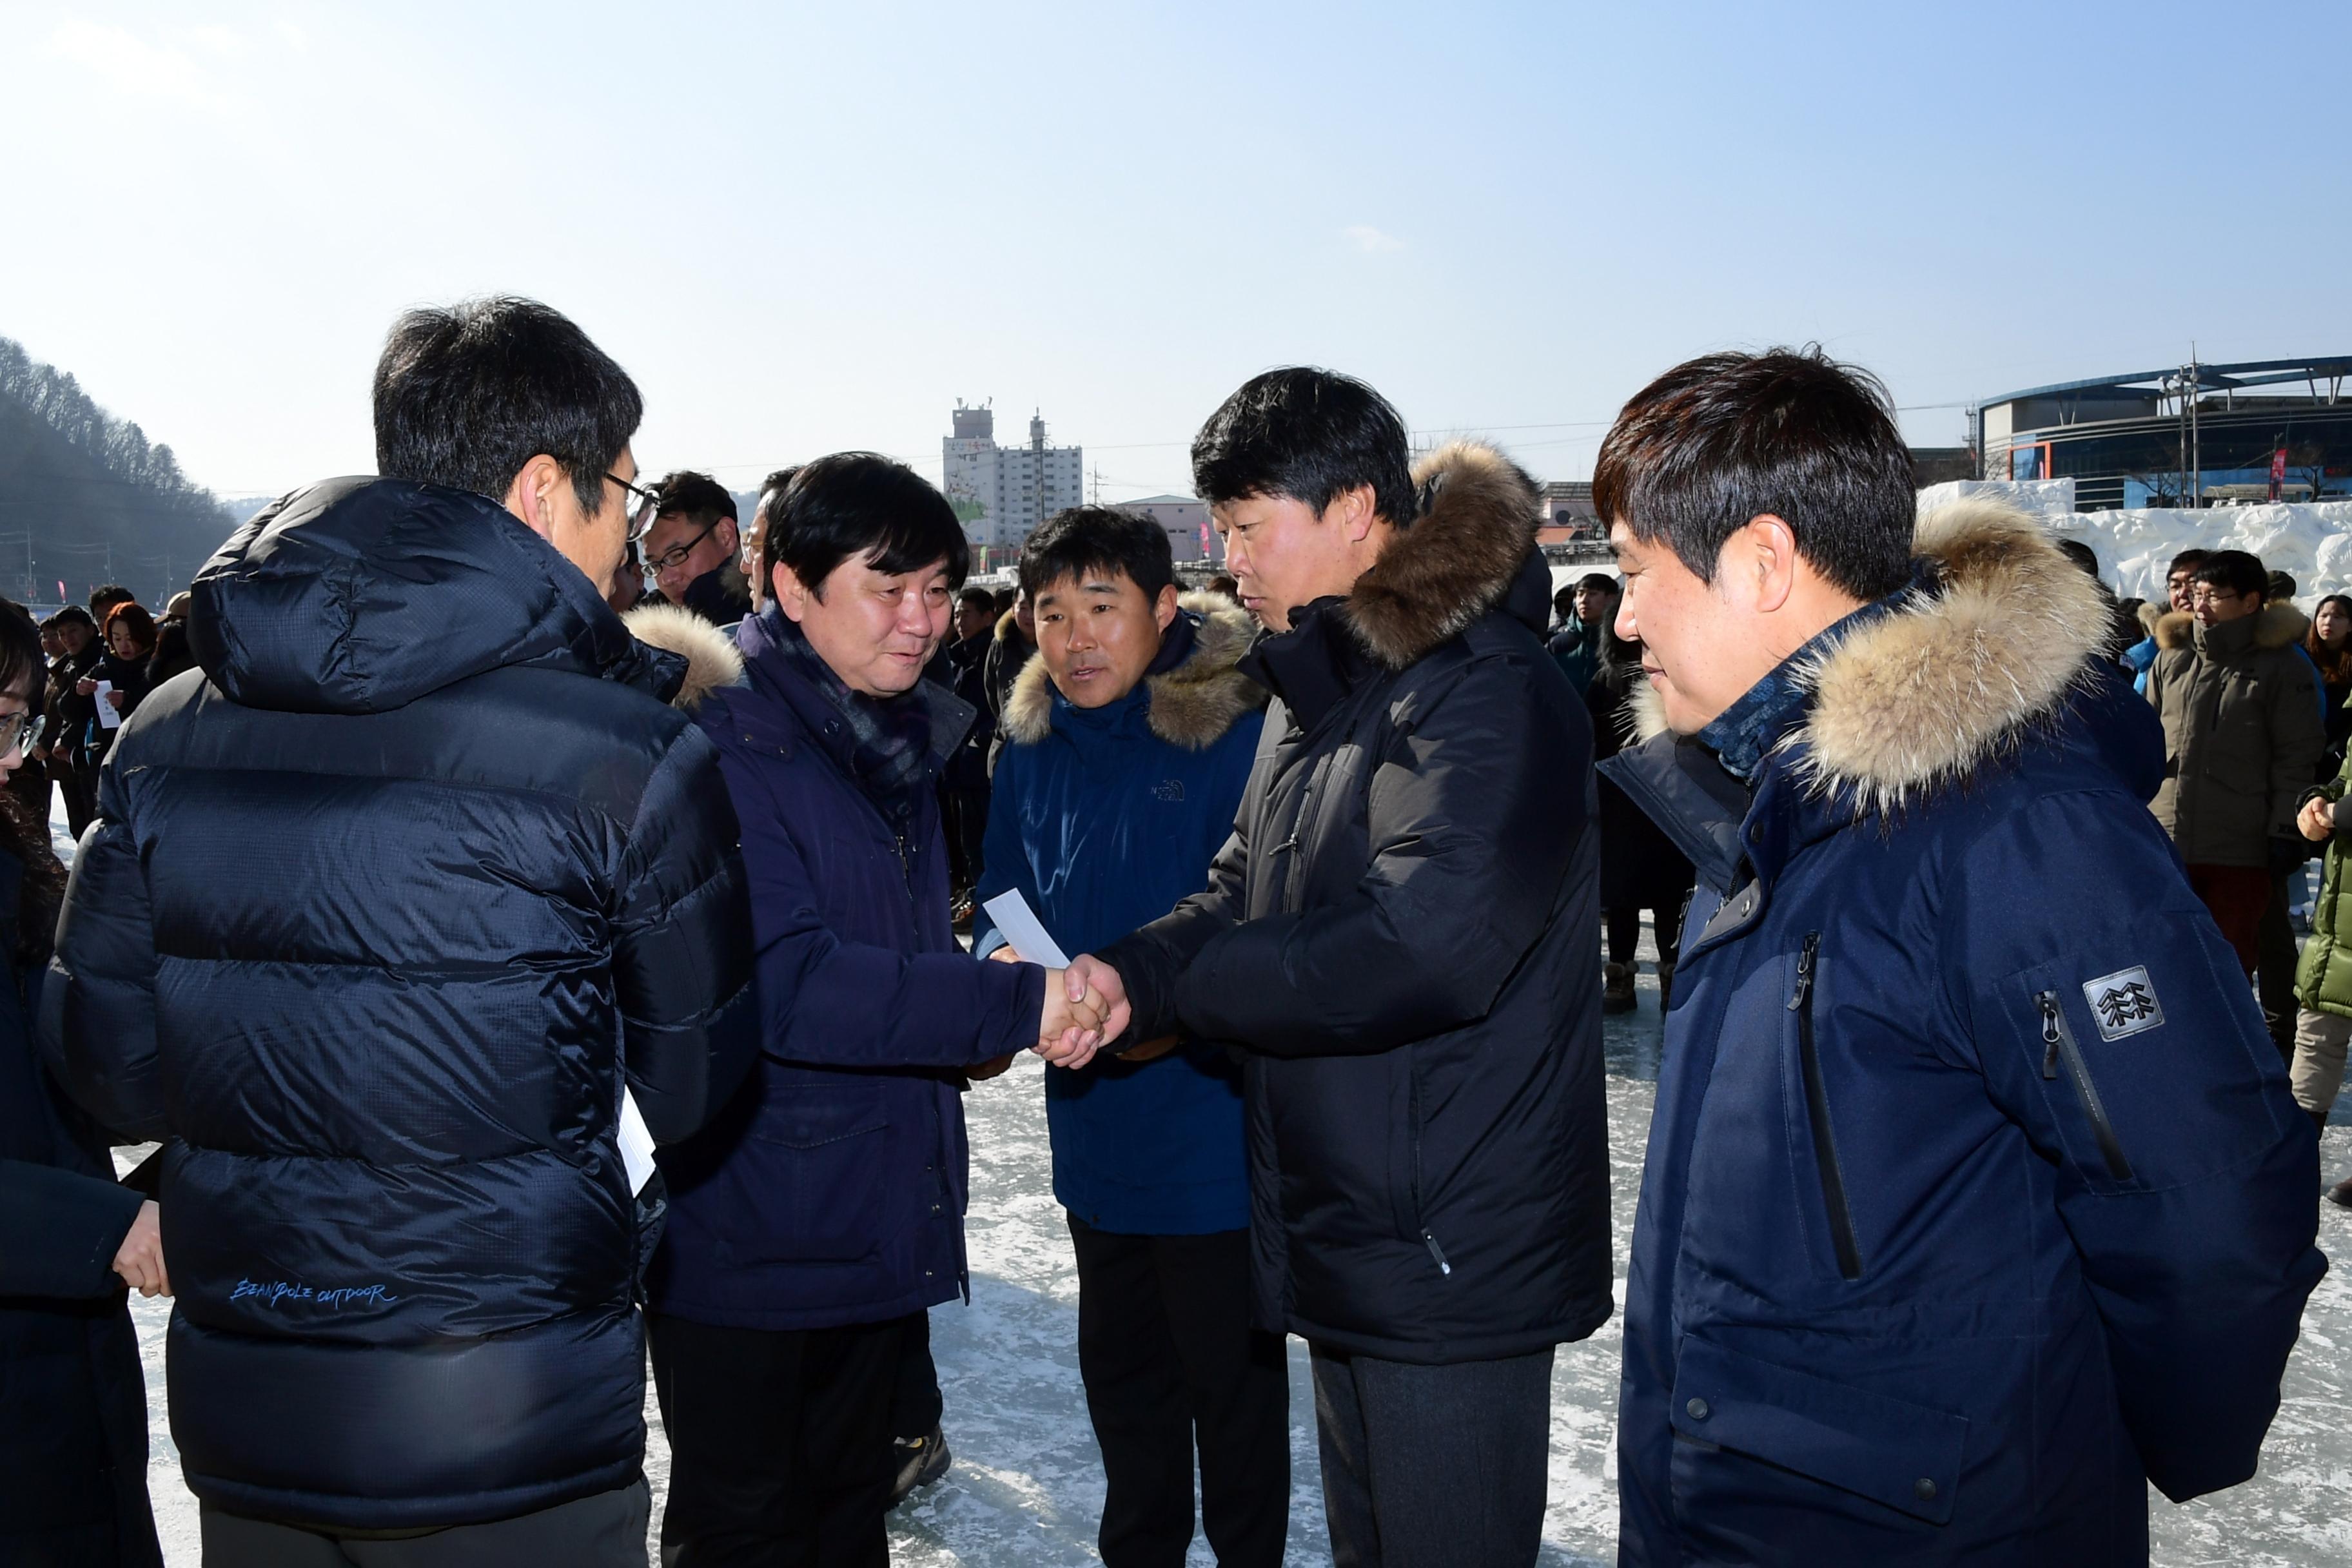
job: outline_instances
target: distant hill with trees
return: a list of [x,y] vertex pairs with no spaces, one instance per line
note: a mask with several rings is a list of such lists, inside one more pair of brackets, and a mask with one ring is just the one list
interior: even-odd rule
[[67,600],[81,600],[100,583],[119,581],[157,611],[223,542],[239,521],[213,495],[183,474],[170,446],[151,441],[139,426],[109,414],[82,391],[72,374],[34,361],[18,342],[0,337],[0,594],[31,604],[56,605],[61,581]]

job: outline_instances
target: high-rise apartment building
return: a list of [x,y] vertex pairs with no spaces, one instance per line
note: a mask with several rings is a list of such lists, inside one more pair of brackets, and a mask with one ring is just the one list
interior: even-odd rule
[[951,414],[951,433],[942,443],[944,489],[973,546],[1008,551],[1018,550],[1032,531],[1054,512],[1083,503],[1083,448],[1048,446],[1043,416],[1032,416],[1027,446],[1005,447],[995,443],[992,406],[968,407],[960,403]]

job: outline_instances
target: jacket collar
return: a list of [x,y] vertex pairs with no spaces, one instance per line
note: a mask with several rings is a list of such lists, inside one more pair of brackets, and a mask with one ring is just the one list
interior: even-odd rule
[[2157,620],[2154,635],[2160,650],[2191,647],[2209,658],[2228,658],[2252,651],[2281,648],[2303,640],[2310,623],[2293,604],[2283,600],[2268,604],[2253,615],[2208,627],[2200,625],[2189,612],[2168,612]]
[[[855,762],[856,740],[826,698],[811,685],[780,647],[782,611],[772,600],[737,629],[736,639],[745,676],[740,685],[784,707],[801,729],[854,781],[857,776]],[[979,710],[933,681],[919,681],[903,699],[921,706],[928,726],[926,747],[934,773],[971,730]],[[732,704],[727,710],[730,721],[751,718]],[[789,751],[790,737],[779,734],[770,737]]]
[[1971,499],[1937,510],[1919,523],[1914,545],[1932,573],[1933,588],[1916,587],[1885,612],[1798,662],[1788,676],[1806,701],[1765,755],[1747,833],[1727,840],[1721,817],[1741,797],[1722,790],[1670,787],[1707,765],[1724,771],[1704,745],[1666,731],[1653,694],[1636,691],[1637,730],[1649,739],[1601,766],[1635,798],[1718,819],[1659,825],[1705,868],[1693,845],[1738,845],[1761,871],[1796,842],[1864,819],[1887,816],[1959,784],[2054,727],[2085,682],[2106,628],[2097,582],[2062,556],[2030,517],[1998,502]]
[[[1257,689],[1238,667],[1255,636],[1255,622],[1227,596],[1198,590],[1179,598],[1180,610],[1191,625],[1190,647],[1175,651],[1170,668],[1147,675],[1131,699],[1140,696],[1150,732],[1161,740],[1191,751],[1205,751],[1263,700]],[[1043,658],[1032,658],[1015,679],[1003,714],[1003,732],[1012,743],[1035,743],[1053,730],[1055,714],[1069,707],[1052,684]]]
[[1418,519],[1396,535],[1344,598],[1327,598],[1293,612],[1290,630],[1265,637],[1243,661],[1243,670],[1277,694],[1301,722],[1310,727],[1371,673],[1406,668],[1499,608],[1525,622],[1540,641],[1549,611],[1549,577],[1533,537],[1538,512],[1535,483],[1521,468],[1490,446],[1465,440],[1442,448],[1416,465],[1412,473],[1421,509]]

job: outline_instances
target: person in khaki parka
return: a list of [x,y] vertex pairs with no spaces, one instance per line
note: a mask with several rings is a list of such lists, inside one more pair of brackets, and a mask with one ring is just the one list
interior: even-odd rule
[[[2312,914],[2312,930],[2299,963],[2296,991],[2300,1006],[2290,1079],[2294,1098],[2323,1131],[2344,1077],[2347,1047],[2352,1041],[2352,889],[2347,889],[2347,845],[2352,845],[2352,814],[2341,810],[2344,798],[2352,784],[2352,760],[2334,780],[2307,792],[2296,822],[2305,839],[2326,845],[2322,887]],[[2352,1176],[2331,1187],[2326,1196],[2340,1205],[2352,1207]]]
[[2222,550],[2198,565],[2191,612],[2167,614],[2156,625],[2159,651],[2149,671],[2146,695],[2163,722],[2168,755],[2165,780],[2151,805],[2186,865],[2190,881],[2250,976],[2255,965],[2259,926],[2273,877],[2307,856],[2294,819],[2326,742],[2315,673],[2297,646],[2308,622],[2290,603],[2268,603],[2268,577],[2259,561],[2244,552]]

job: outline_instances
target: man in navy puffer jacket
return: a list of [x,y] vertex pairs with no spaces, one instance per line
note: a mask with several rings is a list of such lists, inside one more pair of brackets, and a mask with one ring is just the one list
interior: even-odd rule
[[310,1561],[325,1536],[457,1528],[418,1558],[643,1564],[644,1348],[635,1295],[650,1235],[617,1142],[625,1082],[656,1140],[690,1133],[734,1088],[755,1044],[745,882],[714,747],[667,698],[688,679],[685,662],[635,643],[601,598],[627,531],[635,388],[570,321],[530,301],[497,300],[407,316],[394,329],[374,388],[383,479],[333,479],[288,497],[241,529],[195,578],[191,633],[202,668],[164,683],[123,727],[75,868],[47,994],[63,1081],[105,1127],[165,1143],[161,1203],[176,1304],[167,1351],[172,1428],[213,1562]]
[[2147,1485],[2183,1500],[2252,1474],[2305,1300],[2326,1268],[2315,1247],[2316,1152],[2237,965],[2145,804],[2162,776],[2162,737],[2100,648],[2109,625],[2098,590],[2020,513],[1979,501],[1914,521],[1907,451],[1875,384],[1818,356],[1780,351],[1694,360],[1634,396],[1601,448],[1594,490],[1628,579],[1618,632],[1643,641],[1657,734],[1603,766],[1699,868],[1667,1029],[1628,1278],[1620,1434],[1622,1563],[2137,1565],[2147,1561]]

